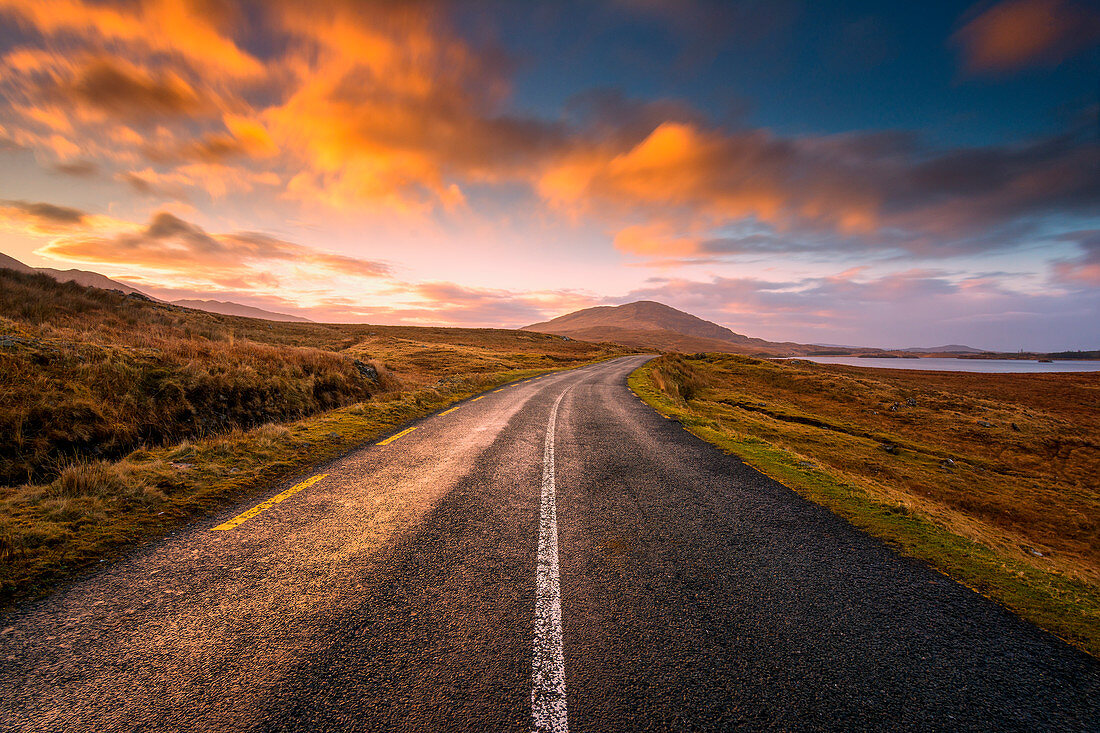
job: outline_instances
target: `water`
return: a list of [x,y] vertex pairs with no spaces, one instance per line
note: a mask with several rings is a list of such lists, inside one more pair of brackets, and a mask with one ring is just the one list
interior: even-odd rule
[[825,364],[835,364],[864,367],[919,370],[972,372],[979,373],[1034,373],[1089,372],[1100,371],[1100,360],[1069,360],[1044,363],[1033,360],[928,358],[909,359],[905,358],[863,358],[843,356],[811,356],[798,358]]

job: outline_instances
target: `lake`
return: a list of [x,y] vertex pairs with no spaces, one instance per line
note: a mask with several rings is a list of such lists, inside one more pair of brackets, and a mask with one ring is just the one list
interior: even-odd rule
[[814,356],[810,357],[794,357],[825,364],[838,364],[851,366],[919,370],[972,372],[981,373],[1028,373],[1085,372],[1100,371],[1100,360],[1070,360],[1041,363],[1034,360],[928,358],[911,359],[893,358],[864,358],[841,356]]

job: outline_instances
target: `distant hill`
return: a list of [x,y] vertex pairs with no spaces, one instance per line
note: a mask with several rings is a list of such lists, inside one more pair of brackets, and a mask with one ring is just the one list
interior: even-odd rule
[[75,269],[65,270],[59,270],[52,268],[39,268],[31,267],[9,256],[0,253],[0,267],[9,269],[28,274],[45,274],[60,282],[73,282],[86,287],[95,287],[103,289],[119,290],[127,294],[134,293],[145,294],[133,287],[94,272]]
[[980,349],[964,345],[952,344],[934,347],[911,347],[897,350],[899,351],[919,353],[933,353],[972,354],[985,353],[985,350]]
[[739,334],[727,328],[660,303],[651,301],[639,301],[618,306],[601,306],[580,310],[548,321],[525,326],[522,330],[555,334],[586,341],[608,341],[634,347],[686,352],[716,352],[771,355],[804,355],[814,348],[803,344],[772,342]]
[[226,301],[206,300],[185,299],[172,301],[173,305],[196,309],[226,315],[241,316],[273,321],[292,322],[313,322],[303,317],[269,311],[254,307]]
[[[73,282],[86,287],[94,287],[109,290],[117,290],[127,294],[135,293],[147,297],[151,296],[131,286],[95,272],[75,269],[65,270],[31,267],[10,256],[0,253],[0,267],[27,274],[44,274],[60,282]],[[273,321],[294,322],[312,322],[305,318],[265,310],[232,302],[223,301],[190,299],[171,301],[171,304],[220,314],[241,316]]]

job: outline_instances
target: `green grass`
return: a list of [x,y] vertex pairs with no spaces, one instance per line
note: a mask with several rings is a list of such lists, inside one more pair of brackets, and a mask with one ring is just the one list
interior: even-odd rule
[[[1084,573],[1072,573],[1022,559],[995,543],[986,543],[950,530],[934,511],[925,511],[926,502],[900,491],[878,491],[883,476],[860,475],[858,469],[841,470],[831,467],[829,452],[848,450],[833,440],[810,441],[805,434],[813,431],[803,424],[772,420],[758,430],[756,419],[738,419],[745,411],[708,399],[735,387],[744,392],[750,385],[716,381],[715,372],[695,368],[695,363],[674,357],[662,357],[639,368],[628,378],[631,389],[656,410],[681,422],[689,431],[840,516],[863,531],[888,542],[901,553],[924,561],[933,567],[1092,654],[1100,657],[1100,588]],[[751,396],[757,407],[762,400],[774,407],[777,394],[753,382],[759,389]],[[770,363],[729,356],[749,368],[764,371],[774,369]],[[971,522],[954,522],[955,526],[974,527],[977,538],[989,535],[993,530],[976,531],[980,522],[970,517]],[[809,389],[830,388],[828,375]],[[860,431],[857,421],[847,427]]]

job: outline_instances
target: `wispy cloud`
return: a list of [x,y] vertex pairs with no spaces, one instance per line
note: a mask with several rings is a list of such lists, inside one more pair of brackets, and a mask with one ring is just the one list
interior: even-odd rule
[[1032,292],[1012,287],[1005,278],[993,275],[978,277],[933,270],[906,270],[875,276],[858,269],[829,276],[802,278],[789,281],[718,277],[705,280],[654,277],[647,286],[628,293],[619,300],[654,299],[679,307],[744,333],[776,340],[791,340],[807,343],[839,343],[886,347],[929,346],[944,342],[963,343],[981,348],[1013,351],[1020,348],[1059,350],[1100,341],[1100,326],[1094,316],[1100,304],[1100,290],[1092,287],[1067,294]]
[[78,209],[41,202],[30,202],[18,200],[0,200],[0,215],[7,221],[16,221],[25,223],[42,231],[47,232],[70,229],[85,223],[86,214]]
[[[160,0],[115,5],[64,0],[44,4],[2,0],[0,10],[48,40],[63,38],[77,50],[21,47],[7,53],[6,95],[14,101],[6,121],[16,143],[56,156],[67,166],[78,160],[100,164],[141,195],[196,201],[199,192],[218,198],[270,187],[266,195],[334,208],[410,216],[469,211],[471,191],[490,188],[527,194],[544,215],[594,223],[608,232],[621,252],[664,262],[765,252],[903,252],[919,256],[947,256],[1015,246],[1022,223],[1053,216],[1071,217],[1100,205],[1100,145],[1079,131],[1023,143],[957,148],[932,146],[913,133],[890,131],[790,136],[759,128],[726,129],[680,100],[632,100],[611,88],[576,96],[560,119],[519,114],[508,109],[514,62],[491,44],[472,45],[449,25],[446,3],[401,5],[340,0],[315,7],[281,1],[251,8],[257,24],[233,23],[244,15],[234,3],[218,3],[214,13]],[[1050,17],[1051,37],[1029,52],[1031,59],[1049,46],[1065,47],[1068,17],[1077,31],[1090,26],[1067,0],[1009,0],[972,19],[957,36],[975,59],[994,59],[997,38],[1010,38],[1029,13]],[[253,24],[286,40],[256,55],[242,49]],[[721,10],[704,3],[691,6],[691,17],[707,18]],[[645,3],[634,12],[664,16],[670,5]]]
[[[261,233],[245,232],[213,234],[168,212],[159,212],[142,228],[105,235],[95,230],[76,231],[54,238],[36,251],[39,255],[70,262],[126,266],[146,269],[192,279],[204,279],[217,287],[236,287],[252,278],[269,286],[278,285],[268,271],[274,265],[290,266],[301,276],[317,276],[325,273],[364,278],[382,278],[391,275],[390,266],[385,263],[323,252]],[[72,210],[40,209],[31,209],[29,214],[40,218],[63,219],[70,230],[85,222],[85,214]]]
[[[673,256],[806,251],[902,251],[921,256],[944,256],[1013,246],[1013,238],[984,236],[1021,220],[1055,214],[1083,215],[1100,204],[1100,147],[1083,133],[1064,135],[1019,145],[938,151],[905,134],[862,134],[785,138],[760,130],[726,133],[683,123],[666,123],[630,148],[595,147],[552,164],[540,180],[540,190],[551,203],[624,223],[614,239],[621,251],[644,256]],[[723,228],[747,222],[763,225],[768,235],[745,237],[724,235]]]
[[1002,0],[974,17],[955,33],[951,40],[962,50],[965,67],[969,73],[992,73],[1013,71],[1036,65],[1054,65],[1097,42],[1100,38],[1100,12],[1094,7],[1072,0]]
[[1100,230],[1085,230],[1062,235],[1059,239],[1076,242],[1081,251],[1080,257],[1057,260],[1052,263],[1053,277],[1058,284],[1071,286],[1100,288]]
[[[53,204],[9,200],[0,205],[4,227],[51,240],[38,251],[55,259],[107,267],[188,291],[240,288],[256,298],[295,295],[334,317],[518,325],[599,301],[589,293],[554,289],[539,271],[523,287],[468,287],[431,261],[425,283],[403,282],[374,254],[386,247],[404,265],[405,245],[425,262],[435,253],[460,263],[485,255],[472,241],[513,237],[525,257],[539,247],[572,253],[599,247],[559,271],[613,273],[619,293],[649,273],[740,272],[733,268],[767,258],[846,266],[871,262],[904,270],[888,278],[850,272],[833,277],[666,279],[630,294],[666,297],[710,315],[751,313],[771,337],[802,333],[807,324],[875,327],[871,316],[913,319],[923,299],[977,318],[1001,306],[1014,313],[1052,312],[999,280],[965,279],[913,266],[1048,246],[1034,264],[1049,289],[1071,290],[1076,304],[1097,281],[1093,239],[1059,240],[1058,232],[1093,231],[1100,204],[1100,143],[1086,124],[1015,141],[990,134],[985,145],[907,130],[859,130],[842,134],[772,130],[745,114],[719,117],[714,99],[632,98],[614,86],[578,91],[555,111],[528,88],[527,59],[509,56],[486,34],[456,20],[451,3],[429,0],[407,3],[342,0],[307,5],[289,0],[0,0],[0,15],[9,29],[0,63],[0,148],[30,165],[85,178],[68,184],[96,183],[110,217]],[[1097,39],[1096,13],[1080,0],[1005,0],[977,8],[931,43],[958,48],[967,74],[987,74],[1058,64]],[[624,14],[705,57],[729,40],[789,43],[800,3],[622,0],[591,11],[604,20]],[[310,231],[318,247],[243,229]],[[892,293],[910,312],[882,307]],[[646,267],[619,278],[621,262]]]

